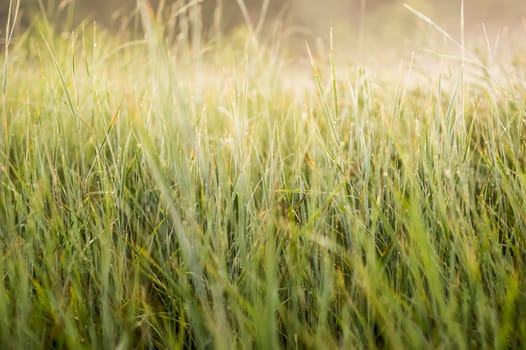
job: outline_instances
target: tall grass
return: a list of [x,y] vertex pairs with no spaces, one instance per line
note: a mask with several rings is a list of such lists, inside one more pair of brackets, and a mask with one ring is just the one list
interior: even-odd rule
[[503,67],[495,77],[482,63],[465,62],[478,72],[468,79],[458,72],[430,75],[426,82],[411,88],[400,79],[377,81],[363,67],[337,67],[333,52],[311,54],[310,84],[304,84],[276,43],[254,40],[250,30],[208,44],[165,40],[165,28],[146,7],[142,11],[146,39],[130,43],[87,24],[68,34],[59,34],[44,23],[34,23],[5,50],[2,138],[0,142],[0,348],[220,348],[459,348],[521,348],[526,346],[526,231],[525,66]]

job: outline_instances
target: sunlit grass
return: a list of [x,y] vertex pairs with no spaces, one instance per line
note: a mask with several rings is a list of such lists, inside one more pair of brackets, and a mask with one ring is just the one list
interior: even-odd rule
[[467,56],[467,67],[453,63],[449,73],[431,73],[422,84],[406,84],[409,71],[391,80],[376,79],[366,68],[336,65],[333,50],[311,53],[309,70],[296,69],[276,41],[255,40],[249,31],[194,45],[164,39],[162,27],[143,9],[146,38],[132,43],[88,25],[68,34],[58,34],[45,24],[36,24],[19,35],[2,57],[5,62],[0,151],[0,348],[7,348],[252,348],[523,348],[526,344],[525,244],[526,234],[525,66],[495,68]]

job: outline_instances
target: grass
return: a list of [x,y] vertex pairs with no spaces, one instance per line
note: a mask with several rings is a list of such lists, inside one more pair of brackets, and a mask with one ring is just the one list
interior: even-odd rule
[[206,43],[200,38],[165,43],[162,27],[144,9],[145,39],[133,42],[86,25],[69,34],[61,34],[44,23],[36,23],[18,35],[3,55],[2,136],[0,143],[0,348],[117,348],[369,348],[420,349],[523,348],[526,344],[526,180],[525,65],[501,66],[497,73],[471,55],[448,73],[432,73],[415,87],[404,83],[404,77],[381,80],[358,66],[337,67],[332,46],[330,52],[311,53],[312,70],[296,73],[278,41],[255,40],[248,30]]

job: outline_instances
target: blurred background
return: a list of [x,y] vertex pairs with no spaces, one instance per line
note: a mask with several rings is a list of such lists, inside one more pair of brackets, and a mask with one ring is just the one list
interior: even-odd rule
[[[250,27],[263,37],[272,39],[278,32],[289,43],[295,43],[305,53],[305,41],[322,46],[320,52],[326,51],[330,28],[334,28],[334,34],[337,50],[346,54],[353,52],[354,57],[361,56],[361,61],[370,61],[368,53],[381,51],[383,56],[403,48],[409,51],[428,46],[436,49],[441,40],[445,43],[444,36],[431,25],[407,8],[406,4],[428,17],[460,42],[461,33],[465,34],[467,46],[485,46],[488,42],[494,45],[505,38],[514,37],[513,45],[523,45],[526,41],[526,0],[464,0],[464,27],[461,26],[461,0],[239,0],[21,0],[18,28],[26,27],[42,20],[51,21],[57,28],[67,29],[95,21],[99,27],[105,27],[110,30],[131,33],[141,33],[141,23],[137,8],[140,3],[146,2],[151,14],[178,22],[169,27],[176,32],[183,31],[187,33],[198,32],[200,37],[212,38],[220,33],[226,33]],[[0,0],[0,35],[4,38],[10,0]],[[167,33],[176,38],[178,33]]]
[[[284,21],[291,25],[302,27],[304,31],[317,31],[326,29],[330,26],[347,26],[353,29],[380,31],[407,30],[411,28],[411,14],[402,5],[406,3],[436,20],[449,29],[453,30],[460,24],[460,0],[322,0],[169,0],[149,0],[153,9],[164,8],[165,12],[172,7],[180,8],[200,4],[204,28],[210,28],[221,14],[220,25],[223,30],[228,31],[240,24],[246,23],[248,19],[255,25],[264,16],[267,22]],[[77,23],[83,20],[96,20],[102,25],[112,28],[118,28],[126,18],[130,17],[137,5],[137,0],[21,0],[21,10],[27,23],[28,17],[43,12],[61,14],[54,19],[69,20],[68,12],[74,10],[74,19]],[[519,23],[526,17],[526,0],[464,0],[466,26],[471,31],[484,23],[491,29],[510,27]],[[4,28],[10,0],[0,0],[0,26]]]

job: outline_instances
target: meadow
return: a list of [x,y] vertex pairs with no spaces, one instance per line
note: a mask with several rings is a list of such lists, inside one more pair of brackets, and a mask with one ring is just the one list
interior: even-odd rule
[[171,22],[158,20],[147,8],[142,10],[143,37],[130,39],[85,22],[71,31],[61,31],[45,20],[34,22],[17,34],[1,53],[0,220],[0,349],[174,349],[183,348],[442,349],[517,349],[526,347],[526,62],[514,51],[510,63],[495,61],[461,47],[446,71],[432,70],[424,78],[409,82],[410,63],[390,78],[376,76],[363,66],[337,63],[338,52],[328,31],[326,51],[303,45],[303,66],[298,67],[280,37],[281,29],[277,26],[270,39],[259,38],[250,28],[207,39],[188,33],[200,23],[187,19],[187,33],[168,30]]

